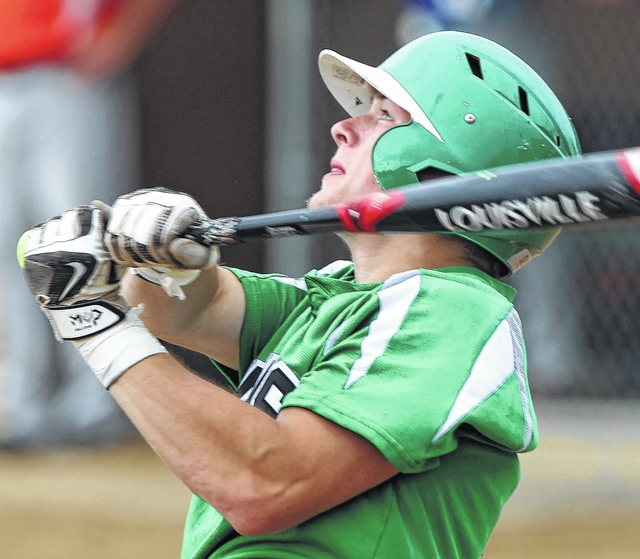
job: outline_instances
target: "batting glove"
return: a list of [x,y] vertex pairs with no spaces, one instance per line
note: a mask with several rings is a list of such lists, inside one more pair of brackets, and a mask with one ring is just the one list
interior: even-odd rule
[[93,206],[79,206],[26,232],[18,243],[18,259],[24,270],[26,281],[37,302],[51,323],[56,338],[60,341],[72,341],[103,384],[107,388],[131,366],[148,356],[167,351],[148,331],[139,319],[140,309],[132,309],[119,292],[119,281],[125,268],[113,262],[103,242],[105,222],[105,215]]
[[206,247],[194,241],[180,237],[190,225],[199,220],[207,219],[207,215],[191,196],[161,187],[138,190],[118,198],[111,208],[105,239],[105,243],[114,261],[129,267],[200,270],[214,266],[219,261],[219,252],[217,247]]
[[104,219],[99,211],[89,206],[79,206],[28,231],[21,240],[23,252],[23,266],[28,286],[51,323],[58,340],[74,340],[102,331],[123,320],[129,306],[119,294],[119,280],[124,269],[114,264],[103,244]]

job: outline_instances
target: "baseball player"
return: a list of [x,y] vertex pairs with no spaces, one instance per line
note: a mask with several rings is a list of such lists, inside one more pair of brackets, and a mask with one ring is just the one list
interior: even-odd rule
[[[298,278],[259,274],[218,265],[218,252],[179,236],[188,225],[207,216],[189,195],[154,187],[122,196],[110,207],[98,202],[71,210],[27,232],[17,247],[28,284],[60,340],[70,340],[154,449],[194,494],[185,529],[182,558],[376,558],[380,559],[479,558],[519,477],[518,452],[533,450],[539,437],[528,385],[524,344],[512,288],[501,281],[544,250],[559,231],[549,230],[472,234],[342,234],[353,261],[335,262]],[[350,116],[330,129],[337,148],[319,191],[308,202],[313,208],[351,200],[427,178],[580,153],[574,128],[558,100],[534,71],[509,51],[479,36],[443,31],[417,39],[374,68],[325,50],[318,61],[325,84]],[[209,355],[227,376],[235,394],[197,376],[166,352],[159,339]]]

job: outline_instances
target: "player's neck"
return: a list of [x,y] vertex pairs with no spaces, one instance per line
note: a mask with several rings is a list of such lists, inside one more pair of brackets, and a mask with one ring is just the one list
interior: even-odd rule
[[444,236],[439,235],[407,234],[382,235],[378,234],[347,234],[343,236],[350,249],[352,258],[355,266],[356,280],[359,283],[371,283],[384,281],[395,274],[414,269],[432,269],[450,266],[470,265],[464,257],[460,246]]

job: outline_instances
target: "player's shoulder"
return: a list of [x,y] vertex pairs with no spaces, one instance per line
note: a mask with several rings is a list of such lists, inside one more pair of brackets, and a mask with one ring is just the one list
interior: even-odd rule
[[517,292],[513,287],[498,279],[492,277],[476,268],[468,266],[454,266],[432,270],[422,269],[421,274],[425,289],[437,289],[457,295],[461,293],[475,293],[481,297],[499,297],[512,303]]
[[516,292],[514,288],[509,285],[486,274],[475,268],[469,267],[452,267],[433,270],[420,269],[421,284],[419,293],[415,300],[416,308],[421,308],[423,312],[439,316],[446,315],[452,320],[455,316],[464,317],[480,322],[500,320],[512,310]]
[[313,277],[326,278],[353,282],[355,279],[354,267],[352,262],[345,260],[338,260],[318,269],[313,269],[301,276],[293,277],[279,273],[260,273],[232,267],[225,267],[238,278],[246,290],[253,287],[263,290],[272,288],[279,290],[289,290],[293,288],[294,291],[304,292],[307,291],[307,278]]

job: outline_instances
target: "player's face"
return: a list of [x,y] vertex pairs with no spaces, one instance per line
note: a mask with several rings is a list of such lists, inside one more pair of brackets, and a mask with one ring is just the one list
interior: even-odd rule
[[331,169],[322,179],[322,187],[308,202],[309,207],[313,208],[340,203],[346,203],[381,190],[373,172],[372,159],[372,151],[375,144],[382,134],[391,128],[411,120],[409,113],[385,97],[375,94],[370,111],[366,114],[337,122],[330,131],[337,146],[336,152],[330,163]]

